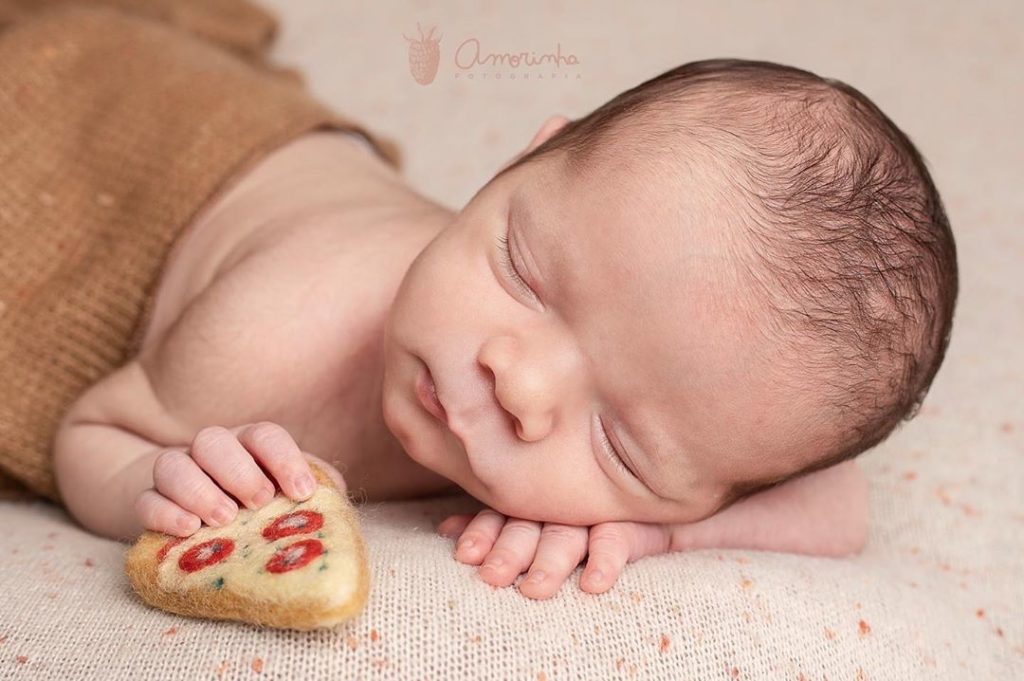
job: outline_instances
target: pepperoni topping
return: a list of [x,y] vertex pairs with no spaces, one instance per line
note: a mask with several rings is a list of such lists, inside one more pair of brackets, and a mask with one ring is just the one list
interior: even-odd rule
[[322,554],[324,550],[322,543],[317,539],[305,539],[279,549],[266,564],[266,570],[271,573],[281,573],[303,567]]
[[323,517],[318,511],[302,510],[280,516],[262,530],[262,536],[269,541],[292,535],[308,533],[320,529],[323,525],[324,521]]
[[180,557],[178,563],[179,568],[185,572],[192,573],[225,560],[233,552],[235,545],[234,541],[225,537],[218,537],[196,545],[191,548]]

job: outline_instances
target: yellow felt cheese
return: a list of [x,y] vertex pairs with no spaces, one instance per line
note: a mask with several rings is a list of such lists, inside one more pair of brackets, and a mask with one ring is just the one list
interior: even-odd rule
[[305,630],[333,626],[360,613],[369,592],[369,572],[355,508],[329,477],[311,462],[318,487],[310,499],[298,503],[280,493],[262,508],[253,511],[241,506],[232,524],[219,528],[203,526],[187,539],[147,530],[126,553],[126,572],[135,591],[150,605],[178,614],[203,618],[238,620],[264,626]]

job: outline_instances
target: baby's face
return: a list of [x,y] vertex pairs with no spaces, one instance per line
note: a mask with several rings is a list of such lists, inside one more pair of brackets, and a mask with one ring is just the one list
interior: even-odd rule
[[[559,154],[512,170],[483,188],[412,263],[398,291],[386,332],[383,408],[386,423],[414,461],[450,479],[485,504],[511,517],[588,526],[606,521],[689,522],[715,513],[732,483],[795,470],[814,455],[800,437],[800,395],[771,376],[770,349],[736,267],[726,206],[713,203],[716,192],[697,189],[707,177],[669,177],[655,166],[646,171],[631,163],[603,164],[581,176],[570,172]],[[447,425],[429,413],[416,398],[416,378],[428,365],[447,416]],[[512,263],[523,283],[507,270],[500,240],[507,236]],[[625,468],[612,460],[602,434],[623,457]]]

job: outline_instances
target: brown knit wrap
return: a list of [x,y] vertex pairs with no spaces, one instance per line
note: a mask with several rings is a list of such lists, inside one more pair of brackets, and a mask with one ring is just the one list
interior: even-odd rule
[[52,443],[61,417],[83,391],[130,359],[169,251],[186,225],[238,175],[270,151],[302,133],[324,127],[359,132],[395,167],[401,165],[397,146],[321,105],[304,90],[301,75],[269,64],[263,54],[276,30],[276,21],[268,12],[242,0],[55,2],[0,0],[0,493],[20,486],[62,505],[52,468]]

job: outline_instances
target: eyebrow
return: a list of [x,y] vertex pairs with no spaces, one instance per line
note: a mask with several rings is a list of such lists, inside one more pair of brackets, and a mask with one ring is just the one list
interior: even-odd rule
[[[649,467],[654,464],[655,459],[645,454],[643,450],[627,450],[622,443],[622,438],[617,434],[624,431],[634,443],[639,441],[627,426],[624,419],[616,417],[613,422],[611,415],[603,417],[613,428],[608,429],[618,442],[618,446],[613,448],[622,454],[623,463],[634,475],[647,490],[662,500],[675,501],[663,495],[650,484],[647,477],[641,470],[637,462],[643,459]],[[516,195],[510,199],[510,216],[515,225],[528,225],[531,232],[537,224],[526,201]],[[526,274],[530,277],[528,283],[535,288],[546,309],[550,303],[549,290],[538,285],[540,268],[532,250],[527,249],[530,255],[530,270]],[[513,241],[522,258],[522,244],[526,241],[520,232]],[[605,456],[604,452],[594,451],[596,456]],[[600,447],[598,443],[593,443],[592,447]],[[634,452],[639,453],[640,457],[635,456]]]

